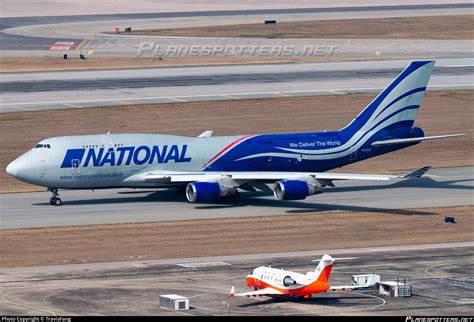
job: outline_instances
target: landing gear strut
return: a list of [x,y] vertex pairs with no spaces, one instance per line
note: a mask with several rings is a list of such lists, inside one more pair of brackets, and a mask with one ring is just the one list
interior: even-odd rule
[[50,199],[50,203],[51,205],[60,206],[62,204],[62,200],[57,196],[59,196],[58,189],[56,188],[50,188],[49,190],[51,191],[52,195]]

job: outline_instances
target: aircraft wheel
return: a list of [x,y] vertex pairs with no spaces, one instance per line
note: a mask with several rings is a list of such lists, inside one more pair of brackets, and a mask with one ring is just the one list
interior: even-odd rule
[[55,206],[60,206],[62,204],[62,200],[59,198],[55,198],[54,203]]

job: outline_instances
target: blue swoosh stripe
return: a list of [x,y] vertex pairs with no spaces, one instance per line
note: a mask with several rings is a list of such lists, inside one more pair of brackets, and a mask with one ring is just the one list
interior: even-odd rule
[[[407,110],[414,109],[418,109],[420,105],[409,105],[411,106],[407,106],[402,109],[400,109],[384,118],[384,119],[380,121],[370,129],[365,132],[359,139],[350,146],[342,150],[336,151],[337,152],[332,152],[317,154],[318,155],[328,155],[340,153],[348,150],[354,146],[359,142],[371,131],[379,125],[388,119],[396,115],[397,114]],[[290,153],[294,153],[295,155],[302,154],[300,153],[284,150]],[[392,124],[388,125],[391,126]]]

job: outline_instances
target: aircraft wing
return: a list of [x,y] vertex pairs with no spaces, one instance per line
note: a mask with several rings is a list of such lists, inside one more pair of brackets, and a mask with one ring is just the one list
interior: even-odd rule
[[199,181],[218,182],[234,187],[237,187],[248,182],[265,182],[272,183],[281,180],[308,180],[321,183],[323,185],[332,185],[332,180],[353,180],[386,181],[393,179],[404,179],[416,177],[422,177],[431,167],[424,167],[407,174],[393,175],[371,174],[338,173],[324,172],[320,173],[316,172],[313,173],[309,172],[212,172],[208,171],[204,172],[199,171],[193,172],[180,171],[176,172],[170,171],[152,171],[139,173],[124,180],[130,180],[151,183],[186,183]]
[[240,293],[235,294],[234,292],[234,288],[233,286],[230,295],[231,296],[241,297],[260,296],[266,296],[279,295],[283,295],[283,293],[277,290],[272,288],[268,288],[262,289],[255,291]]

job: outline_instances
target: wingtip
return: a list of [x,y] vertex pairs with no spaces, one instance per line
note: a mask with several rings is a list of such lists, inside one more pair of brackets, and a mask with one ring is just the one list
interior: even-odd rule
[[231,291],[229,295],[230,297],[234,297],[235,295],[235,290],[234,286],[232,286]]

